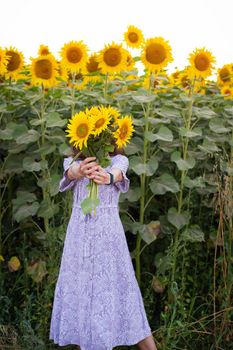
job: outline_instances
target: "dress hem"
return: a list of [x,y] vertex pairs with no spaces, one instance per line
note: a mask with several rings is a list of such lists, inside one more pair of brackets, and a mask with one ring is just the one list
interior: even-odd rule
[[[124,346],[135,345],[139,342],[141,341],[147,337],[151,335],[153,336],[151,330],[148,330],[150,331],[143,333],[145,334],[141,336],[135,340],[127,341],[122,344],[123,343],[114,343],[110,346],[113,348],[117,346]],[[60,342],[56,340],[53,339],[55,338],[50,337],[49,340],[53,340],[54,344],[61,346],[72,345],[78,345],[82,350],[82,346],[90,346],[90,343],[89,345],[85,345],[85,344],[81,346],[80,344],[63,341],[64,342]]]

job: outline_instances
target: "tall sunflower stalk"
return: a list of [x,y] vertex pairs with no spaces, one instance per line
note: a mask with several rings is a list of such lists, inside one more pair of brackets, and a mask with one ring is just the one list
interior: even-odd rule
[[[69,142],[79,151],[71,162],[71,164],[79,157],[81,153],[86,157],[95,156],[98,163],[103,167],[107,167],[110,163],[109,152],[113,152],[114,148],[114,138],[117,147],[122,149],[130,139],[133,131],[132,118],[127,115],[121,118],[119,111],[112,107],[94,106],[89,109],[88,108],[84,111],[81,111],[73,115],[69,121],[66,129],[67,135],[70,139]],[[86,188],[89,190],[88,196],[81,202],[81,207],[85,215],[90,214],[94,211],[94,215],[96,215],[96,209],[100,202],[98,196],[99,187],[97,183],[91,178]]]
[[[58,69],[57,63],[53,55],[49,53],[44,54],[40,54],[35,58],[31,58],[31,64],[30,68],[31,76],[31,84],[39,87],[40,95],[39,108],[33,107],[40,120],[40,132],[41,136],[38,142],[38,146],[39,150],[45,145],[46,139],[46,129],[47,125],[45,116],[46,110],[46,102],[45,104],[46,96],[46,90],[53,87],[57,85]],[[45,203],[48,209],[51,205],[51,199],[49,190],[47,186],[42,186],[42,191],[43,203]],[[50,177],[50,171],[46,166],[41,168],[41,176],[42,180],[46,183]],[[43,214],[44,225],[44,229],[47,234],[50,231],[49,224],[49,218]],[[46,157],[44,153],[39,151],[40,153],[40,157],[43,164],[46,164]]]

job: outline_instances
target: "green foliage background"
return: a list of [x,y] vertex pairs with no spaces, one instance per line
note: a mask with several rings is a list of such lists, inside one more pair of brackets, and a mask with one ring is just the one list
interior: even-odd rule
[[[67,225],[72,209],[72,195],[70,191],[64,194],[57,193],[62,171],[63,157],[70,155],[70,148],[66,139],[64,130],[68,119],[76,112],[97,104],[116,106],[124,114],[133,115],[135,132],[131,142],[124,151],[129,158],[128,175],[131,181],[130,191],[120,196],[120,212],[139,285],[141,289],[148,317],[158,349],[230,349],[233,339],[232,283],[233,195],[233,99],[224,99],[213,84],[208,87],[205,94],[196,94],[191,90],[184,90],[175,86],[165,90],[150,91],[142,87],[139,78],[132,80],[125,79],[86,85],[84,90],[77,90],[62,83],[57,87],[46,91],[38,87],[28,87],[25,81],[12,82],[3,80],[0,84],[1,150],[1,211],[0,254],[4,259],[0,264],[0,349],[54,349],[58,347],[48,340],[48,336],[53,297]],[[21,264],[17,271],[10,271],[8,262],[12,256],[17,256]]]

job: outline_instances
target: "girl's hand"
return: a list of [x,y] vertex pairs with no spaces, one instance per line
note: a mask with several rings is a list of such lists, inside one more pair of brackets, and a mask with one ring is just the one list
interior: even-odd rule
[[96,170],[91,174],[89,178],[92,179],[93,179],[94,182],[100,185],[109,184],[110,182],[110,176],[108,172],[107,172],[99,165],[97,170]]
[[79,172],[81,176],[86,176],[88,179],[90,175],[91,174],[96,170],[97,170],[99,166],[97,162],[93,161],[97,158],[95,157],[87,157],[80,163],[80,167]]
[[79,164],[75,163],[72,165],[71,166],[68,171],[68,177],[71,179],[79,179],[85,176],[85,177],[89,178],[90,174],[94,171],[98,169],[98,163],[94,161],[97,158],[95,157],[87,157]]

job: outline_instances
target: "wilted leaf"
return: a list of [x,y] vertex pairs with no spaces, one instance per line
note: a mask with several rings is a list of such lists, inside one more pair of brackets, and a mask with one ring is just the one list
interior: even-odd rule
[[31,265],[27,266],[26,271],[30,277],[31,277],[33,281],[37,283],[41,282],[46,274],[48,273],[46,267],[46,262],[42,260],[39,260]]

